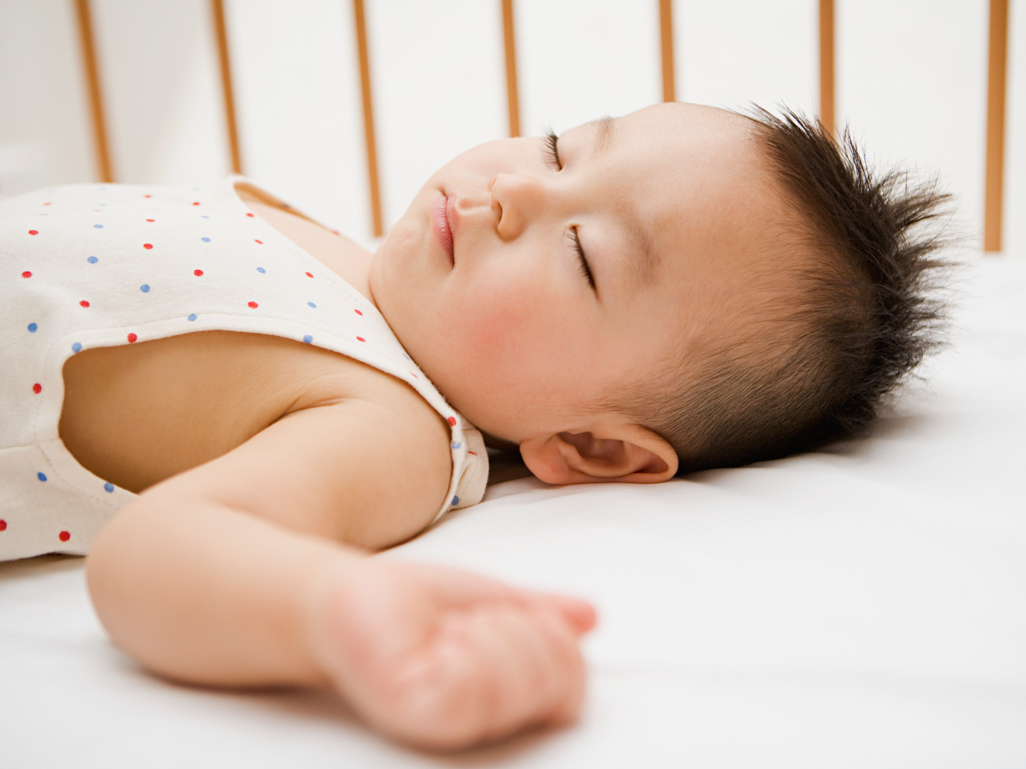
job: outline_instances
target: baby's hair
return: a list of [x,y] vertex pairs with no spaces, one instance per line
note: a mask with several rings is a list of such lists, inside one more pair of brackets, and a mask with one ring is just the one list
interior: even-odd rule
[[865,435],[882,405],[928,353],[939,347],[946,307],[935,291],[949,264],[935,255],[948,241],[927,225],[945,215],[952,196],[938,191],[935,180],[919,185],[898,169],[878,176],[870,169],[846,128],[840,143],[817,121],[783,108],[779,117],[757,106],[747,115],[773,178],[797,215],[791,242],[777,245],[802,254],[793,306],[779,317],[756,320],[760,337],[702,355],[705,361],[675,403],[656,405],[651,392],[632,404],[648,414],[645,423],[673,444],[680,460],[680,474],[706,468],[736,466],[811,450],[834,440]]

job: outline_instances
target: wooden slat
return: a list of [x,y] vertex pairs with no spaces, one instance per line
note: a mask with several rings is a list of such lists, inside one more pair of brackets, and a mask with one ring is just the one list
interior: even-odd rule
[[75,0],[76,14],[87,87],[89,94],[89,101],[93,126],[94,146],[96,165],[101,181],[110,183],[114,181],[104,114],[104,109],[90,9],[89,0]]
[[662,70],[663,102],[674,102],[676,98],[675,89],[675,81],[673,35],[672,0],[659,0],[660,33]]
[[502,0],[502,9],[507,91],[509,126],[509,136],[514,137],[520,136],[519,100],[515,40],[513,0]]
[[986,156],[984,251],[997,252],[1002,249],[1003,182],[1007,55],[1008,0],[991,0],[989,16],[988,90]]
[[369,190],[371,202],[372,226],[374,237],[381,237],[384,233],[377,158],[368,48],[363,0],[353,0],[353,6],[360,72]]
[[227,34],[223,4],[223,0],[211,0],[211,7],[215,29],[221,74],[223,98],[224,102],[228,140],[230,148],[233,172],[237,174],[243,174],[237,129]]
[[820,0],[819,5],[820,103],[820,119],[824,126],[832,135],[835,131],[836,120],[835,109],[835,7],[834,0]]

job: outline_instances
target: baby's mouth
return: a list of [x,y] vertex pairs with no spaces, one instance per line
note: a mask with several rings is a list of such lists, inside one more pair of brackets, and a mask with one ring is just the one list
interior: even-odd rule
[[441,245],[448,255],[451,263],[454,267],[454,248],[453,235],[448,214],[449,200],[444,193],[440,193],[432,205],[432,225],[434,233]]

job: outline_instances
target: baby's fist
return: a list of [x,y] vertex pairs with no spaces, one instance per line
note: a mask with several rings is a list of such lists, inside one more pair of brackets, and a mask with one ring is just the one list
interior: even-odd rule
[[528,726],[566,724],[576,717],[584,695],[585,669],[578,647],[579,636],[595,625],[595,611],[584,601],[516,589],[474,574],[442,567],[369,559],[335,576],[316,599],[310,637],[316,655],[340,692],[369,723],[395,739],[425,748],[442,750],[462,748],[513,733]]

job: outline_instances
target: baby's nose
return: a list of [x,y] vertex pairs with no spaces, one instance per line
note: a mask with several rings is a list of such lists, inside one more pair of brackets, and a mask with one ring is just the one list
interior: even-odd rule
[[501,238],[510,239],[517,237],[524,230],[533,214],[543,206],[546,193],[539,180],[529,175],[499,173],[491,183],[492,206],[497,216],[497,229]]

